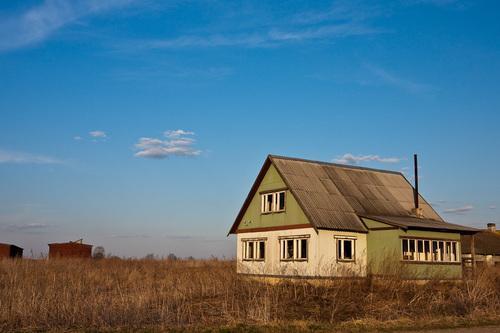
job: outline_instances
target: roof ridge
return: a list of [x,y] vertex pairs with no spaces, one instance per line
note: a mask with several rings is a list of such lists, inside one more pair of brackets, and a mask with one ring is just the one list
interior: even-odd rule
[[362,170],[378,172],[394,174],[404,176],[402,172],[390,170],[366,167],[349,165],[337,163],[306,159],[302,158],[291,157],[278,155],[268,154],[268,158],[274,159],[272,158],[304,162],[309,163],[321,164],[325,165],[334,166],[342,168]]

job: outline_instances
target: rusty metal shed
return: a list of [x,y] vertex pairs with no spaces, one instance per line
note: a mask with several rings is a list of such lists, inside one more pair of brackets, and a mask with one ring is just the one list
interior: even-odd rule
[[48,244],[49,248],[49,259],[62,258],[91,258],[92,254],[92,245],[88,244],[84,244],[81,239],[77,241],[72,241],[64,243],[54,243]]
[[23,248],[21,248],[15,245],[9,244],[0,243],[0,258],[22,258],[23,254]]

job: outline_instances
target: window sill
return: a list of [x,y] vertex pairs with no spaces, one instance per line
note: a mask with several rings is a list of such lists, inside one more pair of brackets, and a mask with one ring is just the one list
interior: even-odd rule
[[286,210],[282,210],[278,211],[266,212],[261,212],[261,215],[264,215],[277,214],[286,212]]
[[251,262],[263,262],[266,260],[264,259],[242,259],[242,261]]
[[405,260],[401,260],[402,263],[411,264],[416,264],[435,265],[460,265],[463,264],[459,261],[454,262],[438,261],[419,261]]
[[353,259],[337,259],[337,262],[346,263],[355,263],[355,260]]
[[280,262],[306,262],[309,260],[307,259],[280,259]]

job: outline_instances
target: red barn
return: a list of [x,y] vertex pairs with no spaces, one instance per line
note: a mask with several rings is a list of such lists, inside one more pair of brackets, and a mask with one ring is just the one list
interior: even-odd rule
[[23,254],[23,249],[17,246],[10,244],[6,244],[0,243],[0,259],[3,258],[22,258]]
[[60,258],[91,258],[92,254],[92,245],[84,244],[81,239],[77,241],[72,241],[65,243],[53,243],[49,244],[49,259]]

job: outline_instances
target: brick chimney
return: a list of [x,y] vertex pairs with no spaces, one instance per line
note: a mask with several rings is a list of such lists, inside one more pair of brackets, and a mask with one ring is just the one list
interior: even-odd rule
[[488,223],[487,226],[487,230],[491,232],[496,232],[496,224],[494,223]]

